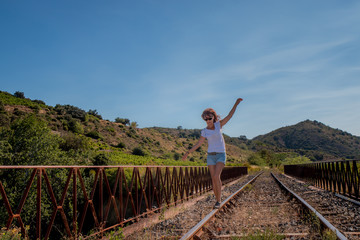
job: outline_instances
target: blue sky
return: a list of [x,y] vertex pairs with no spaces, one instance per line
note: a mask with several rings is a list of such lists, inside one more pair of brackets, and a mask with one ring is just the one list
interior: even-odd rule
[[95,109],[105,118],[113,121],[116,117],[127,118],[137,122],[140,128],[156,126],[167,127],[202,128],[206,125],[199,116],[206,107],[212,107],[224,118],[238,97],[244,98],[233,118],[224,128],[224,133],[234,137],[244,135],[250,138],[308,119],[319,121],[334,128],[341,129],[360,137],[360,2],[339,0],[297,1],[280,0],[272,1],[205,0],[177,1],[162,0],[70,1],[9,1],[0,2],[0,90],[9,92],[22,91],[27,98],[44,100],[48,105],[70,104],[86,110]]

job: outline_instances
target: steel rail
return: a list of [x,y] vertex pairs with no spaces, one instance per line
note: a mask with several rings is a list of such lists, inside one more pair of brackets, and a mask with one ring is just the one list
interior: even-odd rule
[[335,233],[336,233],[337,238],[343,240],[347,240],[346,236],[345,236],[336,228],[324,217],[309,204],[307,202],[294,192],[288,188],[272,173],[271,174],[273,177],[278,183],[278,184],[293,196],[299,201],[306,207],[315,214],[324,225]]
[[348,197],[344,196],[340,194],[335,193],[335,197],[336,196],[342,199],[353,203],[359,206],[360,206],[360,202],[352,199]]
[[256,178],[262,174],[264,172],[261,172],[256,175],[244,185],[222,202],[219,209],[214,209],[190,230],[184,235],[182,236],[180,240],[185,240],[192,239],[196,234],[200,232],[203,227],[215,216],[217,212],[227,205],[227,203],[231,200],[239,193],[249,184],[253,182]]

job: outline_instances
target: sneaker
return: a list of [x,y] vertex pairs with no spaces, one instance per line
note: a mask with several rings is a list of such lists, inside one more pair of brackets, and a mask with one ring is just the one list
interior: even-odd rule
[[214,206],[214,209],[219,209],[220,207],[220,203],[218,202],[216,202]]

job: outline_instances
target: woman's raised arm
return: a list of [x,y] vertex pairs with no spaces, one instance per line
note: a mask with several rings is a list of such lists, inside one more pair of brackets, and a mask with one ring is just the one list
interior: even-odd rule
[[229,113],[224,119],[220,120],[220,123],[221,127],[225,125],[232,117],[235,112],[236,109],[238,105],[242,100],[243,102],[243,99],[242,98],[238,98],[235,103],[233,107]]

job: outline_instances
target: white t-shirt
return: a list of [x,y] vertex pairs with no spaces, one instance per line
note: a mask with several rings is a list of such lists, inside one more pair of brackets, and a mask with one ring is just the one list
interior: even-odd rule
[[201,132],[201,136],[207,138],[208,142],[208,152],[216,152],[221,153],[226,152],[225,147],[225,142],[223,137],[222,132],[221,126],[219,121],[214,123],[215,128],[214,130],[210,130],[206,128],[204,128]]

